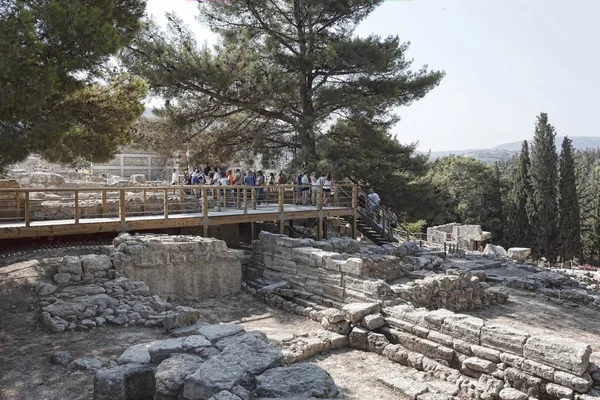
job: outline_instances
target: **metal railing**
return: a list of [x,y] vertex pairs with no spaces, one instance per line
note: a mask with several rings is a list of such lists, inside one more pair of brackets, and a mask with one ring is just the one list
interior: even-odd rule
[[71,220],[73,224],[83,223],[87,220],[103,218],[117,219],[123,222],[131,218],[142,217],[158,217],[167,218],[182,214],[200,214],[204,217],[218,213],[235,211],[241,214],[246,214],[255,210],[267,212],[280,212],[310,210],[318,211],[336,208],[356,208],[355,185],[345,184],[334,184],[329,192],[321,186],[304,185],[224,186],[194,185],[190,186],[177,185],[158,187],[141,186],[131,187],[51,188],[40,189],[12,188],[0,188],[0,228],[4,225],[24,224],[27,228],[33,222],[42,221]]

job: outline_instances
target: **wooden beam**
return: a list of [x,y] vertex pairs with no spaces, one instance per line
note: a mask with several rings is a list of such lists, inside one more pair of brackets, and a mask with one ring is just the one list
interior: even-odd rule
[[255,222],[251,222],[251,241],[252,243],[255,239]]
[[107,212],[108,207],[107,204],[107,192],[106,190],[102,190],[101,192],[102,198],[102,217],[105,217]]
[[[278,197],[279,213],[282,214],[284,213],[284,197],[285,193],[283,187],[278,188]],[[284,234],[285,232],[285,220],[281,219],[280,222],[280,234]]]
[[255,210],[256,210],[257,204],[257,195],[256,188],[254,187],[252,187],[252,209]]
[[185,209],[184,205],[185,197],[184,189],[181,189],[180,192],[180,211],[184,211]]
[[208,193],[208,189],[204,186],[201,190],[202,202],[202,214],[204,218],[208,217],[209,211]]
[[246,214],[247,214],[248,210],[248,203],[247,194],[247,190],[245,187],[243,190],[243,206],[244,210],[243,213]]
[[16,213],[17,221],[20,221],[21,215],[20,197],[20,193],[18,192],[15,193],[16,207]]
[[168,219],[169,215],[169,191],[170,190],[166,189],[164,191],[164,199],[163,206],[164,218],[167,219]]
[[79,224],[79,192],[76,190],[75,189],[74,196],[74,214],[75,224]]
[[125,222],[126,218],[126,206],[125,191],[126,190],[122,189],[119,192],[120,199],[119,202],[119,208],[120,212],[119,213],[121,222]]
[[145,188],[143,191],[143,210],[145,214],[147,211],[147,191]]
[[27,192],[25,194],[25,226],[28,227],[30,226],[30,194],[31,193]]
[[210,237],[209,236],[209,227],[208,225],[204,225],[203,228],[203,236],[206,238]]

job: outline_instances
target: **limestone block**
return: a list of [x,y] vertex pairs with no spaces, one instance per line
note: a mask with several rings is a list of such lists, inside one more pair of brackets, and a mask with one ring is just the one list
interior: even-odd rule
[[361,325],[365,328],[369,330],[374,330],[379,328],[385,325],[385,320],[384,320],[382,315],[381,314],[378,314],[374,315],[369,315],[365,316],[361,322]]
[[514,248],[509,248],[507,252],[508,257],[514,260],[521,262],[525,262],[530,255],[531,254],[531,250],[530,248],[526,248],[512,247]]
[[573,397],[573,390],[570,389],[553,383],[549,383],[545,385],[545,392],[548,394],[557,398],[561,398],[572,399]]
[[147,349],[152,363],[158,364],[167,358],[172,354],[177,353],[182,353],[183,351],[182,345],[184,338],[172,338],[174,339],[169,339],[157,341],[153,342]]
[[369,332],[363,328],[359,327],[354,327],[349,335],[349,347],[355,348],[363,350],[369,350],[368,336]]
[[330,308],[325,310],[321,311],[321,316],[326,319],[331,323],[337,323],[345,320],[345,314],[339,310],[338,310],[334,308]]
[[341,262],[339,267],[341,272],[352,275],[357,276],[361,276],[363,273],[363,260],[359,258],[349,258],[342,262]]
[[334,323],[328,322],[330,321],[325,318],[323,318],[321,323],[324,329],[333,332],[343,335],[347,335],[350,331],[350,324],[346,321],[345,320],[340,322]]
[[183,388],[184,381],[187,376],[194,373],[205,360],[195,355],[183,354],[176,354],[160,363],[155,374],[155,386],[156,390],[154,399],[176,399],[181,392]]
[[499,396],[501,400],[528,400],[529,397],[524,393],[519,391],[519,390],[512,388],[504,388],[506,389],[502,389],[499,393]]
[[587,344],[562,338],[531,336],[524,345],[523,349],[523,353],[525,357],[553,367],[563,371],[572,373],[580,377],[586,370],[589,364],[591,352],[591,347]]
[[185,326],[192,325],[196,323],[200,317],[200,311],[190,307],[182,306],[178,306],[173,310],[168,312],[164,318],[162,323],[165,328],[169,330]]
[[81,274],[83,273],[82,266],[82,262],[79,257],[69,256],[64,256],[63,260],[59,266],[58,271],[60,273]]
[[507,257],[507,253],[505,249],[501,246],[494,245],[490,244],[487,244],[483,252],[484,255],[488,255],[500,257]]
[[454,347],[453,346],[453,339],[452,337],[438,332],[433,330],[430,330],[426,339],[436,342],[450,348]]
[[58,273],[53,276],[53,278],[54,282],[60,285],[62,285],[66,284],[71,281],[71,275],[67,273]]
[[473,345],[471,347],[471,351],[478,357],[492,362],[497,363],[501,362],[500,357],[501,352],[496,350],[481,346]]
[[394,344],[390,344],[383,349],[382,355],[395,362],[399,363],[403,365],[407,365],[408,354],[406,350],[402,346]]
[[444,360],[448,362],[452,360],[454,355],[454,351],[450,348],[441,345],[435,342],[425,339],[419,339],[417,346],[417,351],[422,354],[433,359],[438,360]]
[[214,324],[212,325],[202,325],[197,329],[197,334],[201,335],[213,343],[215,343],[225,338],[233,336],[238,334],[244,332],[244,326],[237,324]]
[[89,255],[82,256],[81,261],[83,268],[83,272],[92,274],[98,271],[104,271],[110,269],[112,265],[110,259],[107,255],[97,255],[91,254]]
[[529,396],[536,398],[539,398],[541,391],[542,379],[532,376],[521,371],[511,367],[505,370],[505,381],[512,387],[523,392]]
[[366,316],[371,314],[375,314],[380,312],[381,308],[379,303],[352,303],[343,306],[342,310],[346,316],[346,320],[354,324],[355,324],[362,320]]
[[381,355],[386,346],[390,344],[388,340],[384,335],[372,332],[367,333],[367,339],[369,350],[376,353]]
[[495,371],[496,365],[489,361],[475,357],[469,357],[463,361],[463,365],[475,371],[483,372],[489,374]]
[[53,294],[57,289],[57,287],[49,283],[41,282],[43,283],[38,283],[35,288],[36,293],[40,296],[47,296]]
[[553,381],[558,384],[574,390],[579,393],[586,393],[592,385],[593,381],[590,375],[586,373],[581,377],[561,371],[557,370],[554,373]]
[[153,398],[155,386],[154,381],[154,372],[157,366],[149,364],[127,364],[115,367],[101,369],[96,372],[94,380],[94,400],[120,400],[149,398]]
[[130,181],[134,183],[146,183],[146,176],[143,174],[134,174],[130,176]]
[[455,338],[467,341],[473,344],[480,345],[480,333],[483,326],[483,320],[474,317],[454,316],[450,316],[445,318],[441,328],[441,332]]
[[337,398],[339,391],[330,375],[326,371],[314,364],[308,363],[301,363],[287,367],[271,369],[256,377],[256,391],[257,395],[263,398],[278,398],[282,399],[301,398]]
[[304,265],[309,265],[311,257],[311,254],[320,252],[321,250],[311,247],[294,248],[291,252],[291,260]]
[[479,383],[483,385],[485,391],[497,397],[502,389],[504,388],[504,382],[501,380],[495,378],[488,375],[483,374],[479,379]]
[[154,344],[154,342],[150,342],[131,346],[125,350],[117,360],[118,365],[131,364],[133,363],[138,364],[145,364],[150,363],[151,358],[149,353],[148,348]]
[[522,365],[525,360],[525,358],[509,353],[501,353],[499,357],[500,357],[501,362],[507,365],[515,368],[520,369]]
[[505,351],[519,355],[523,355],[523,347],[529,336],[528,334],[513,328],[503,325],[485,324],[481,330],[481,343],[482,345],[494,348],[498,350]]
[[549,380],[553,380],[554,374],[555,369],[551,367],[545,365],[531,360],[525,359],[521,365],[521,370],[535,376]]

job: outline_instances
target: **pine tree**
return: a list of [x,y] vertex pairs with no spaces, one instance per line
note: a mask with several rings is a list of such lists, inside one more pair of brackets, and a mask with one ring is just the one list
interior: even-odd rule
[[532,246],[535,256],[544,257],[553,262],[557,256],[557,165],[558,157],[556,152],[555,141],[556,134],[554,128],[548,121],[547,113],[542,113],[537,118],[531,156],[531,183],[533,191],[532,200],[529,211],[532,224],[532,231],[535,232],[536,239]]
[[596,213],[596,195],[593,161],[587,151],[576,151],[575,156],[577,194],[580,216],[580,234],[582,246],[579,263],[586,263],[591,261],[594,250],[593,244],[594,240],[594,225]]
[[580,218],[580,210],[577,196],[574,151],[571,140],[566,136],[563,141],[560,156],[560,173],[558,187],[559,200],[558,204],[559,222],[559,233],[558,237],[559,241],[560,255],[563,261],[571,260],[576,257],[580,257],[582,246],[581,241]]
[[510,225],[509,240],[511,245],[523,247],[530,247],[533,241],[531,225],[529,219],[527,211],[527,204],[530,200],[532,196],[532,192],[529,172],[530,168],[529,150],[527,141],[523,141],[522,146],[517,165],[516,175],[513,182],[513,186],[509,196],[510,218]]

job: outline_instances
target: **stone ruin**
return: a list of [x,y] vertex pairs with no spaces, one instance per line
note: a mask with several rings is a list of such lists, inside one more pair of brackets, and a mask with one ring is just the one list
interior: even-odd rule
[[[94,399],[200,399],[335,398],[340,393],[330,376],[323,370],[302,360],[325,351],[344,348],[373,352],[412,369],[400,375],[382,371],[378,380],[408,398],[421,400],[470,399],[507,399],[588,400],[600,396],[600,356],[587,344],[566,339],[537,335],[455,312],[500,304],[508,299],[503,289],[528,284],[535,290],[564,297],[564,291],[598,287],[594,278],[569,276],[494,257],[449,259],[441,252],[424,249],[408,243],[377,247],[342,238],[318,242],[262,232],[251,253],[230,250],[220,240],[183,236],[122,234],[105,253],[20,262],[1,270],[3,281],[31,284],[40,297],[40,320],[52,332],[97,329],[105,325],[159,327],[170,333],[173,339],[138,344],[126,350],[116,362],[105,365],[94,359],[79,359],[71,362],[76,368],[94,372]],[[320,322],[323,331],[268,339],[260,332],[246,332],[235,324],[207,325],[197,309],[176,305],[179,298],[225,296],[241,289],[274,307]],[[497,270],[529,271],[531,276],[520,278],[499,276]],[[586,294],[586,305],[597,301],[594,295]]]

